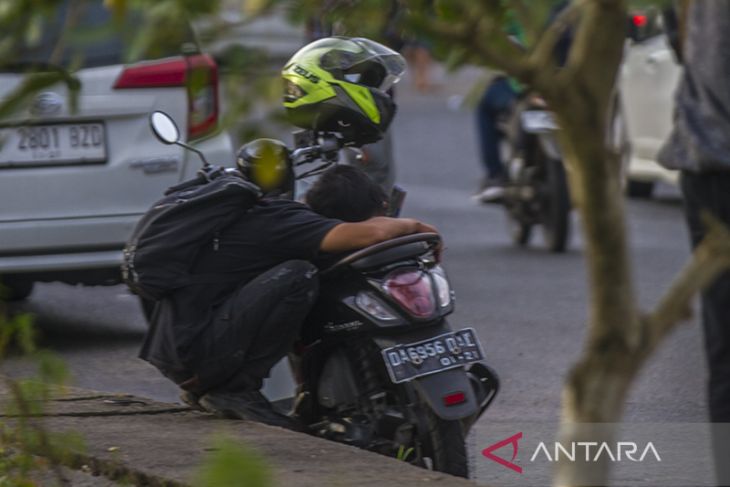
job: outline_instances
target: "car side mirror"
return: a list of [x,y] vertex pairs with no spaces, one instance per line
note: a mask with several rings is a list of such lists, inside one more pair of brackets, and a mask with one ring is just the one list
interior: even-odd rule
[[152,130],[155,135],[162,143],[170,145],[178,143],[180,140],[180,133],[178,128],[173,119],[166,113],[159,111],[155,111],[150,116],[150,123]]

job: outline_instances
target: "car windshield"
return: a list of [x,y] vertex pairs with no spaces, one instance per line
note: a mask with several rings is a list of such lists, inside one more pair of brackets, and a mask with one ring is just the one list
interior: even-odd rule
[[197,49],[194,36],[189,24],[185,23],[175,27],[175,36],[147,41],[148,46],[140,45],[139,41],[140,33],[144,24],[144,18],[141,13],[130,10],[124,18],[119,19],[113,18],[113,12],[103,5],[103,1],[79,2],[66,0],[51,15],[43,18],[41,22],[32,28],[40,34],[27,39],[21,40],[14,50],[16,54],[0,61],[2,70],[42,69],[47,67],[58,66],[66,68],[86,68],[104,66],[179,55],[182,51],[182,46],[187,43]]

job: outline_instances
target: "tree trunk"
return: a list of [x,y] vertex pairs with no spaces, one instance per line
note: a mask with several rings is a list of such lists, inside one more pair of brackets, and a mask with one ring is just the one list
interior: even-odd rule
[[[580,215],[585,244],[590,296],[587,343],[582,356],[569,373],[564,387],[560,439],[563,445],[582,442],[611,442],[616,435],[611,426],[620,421],[627,393],[642,365],[662,340],[687,314],[692,297],[730,266],[730,232],[719,224],[708,220],[710,231],[653,313],[641,317],[635,302],[625,224],[624,200],[620,188],[620,157],[609,144],[608,130],[615,100],[615,83],[623,52],[627,21],[626,0],[574,0],[543,33],[530,32],[538,41],[524,53],[506,41],[500,22],[504,17],[500,2],[470,2],[461,4],[462,23],[421,18],[431,32],[460,48],[462,57],[504,70],[542,95],[556,114],[561,127],[560,141],[574,205]],[[604,485],[608,482],[609,462],[570,462],[560,459],[554,479],[555,486]],[[567,63],[562,68],[556,65],[553,52],[565,29],[575,27]],[[528,3],[523,0],[510,0],[522,17],[529,17]]]

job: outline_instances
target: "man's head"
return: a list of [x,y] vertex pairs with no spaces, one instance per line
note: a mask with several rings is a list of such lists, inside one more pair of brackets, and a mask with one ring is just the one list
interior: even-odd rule
[[306,195],[306,203],[316,212],[328,218],[334,218],[349,222],[363,221],[375,216],[383,215],[387,207],[387,196],[381,187],[370,179],[364,172],[352,166],[336,165],[323,173]]

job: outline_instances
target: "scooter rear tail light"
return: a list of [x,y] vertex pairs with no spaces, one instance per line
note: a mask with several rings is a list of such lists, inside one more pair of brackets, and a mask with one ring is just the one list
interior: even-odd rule
[[453,406],[464,403],[466,400],[466,394],[460,391],[459,392],[451,393],[447,395],[443,396],[443,402],[446,407]]
[[383,287],[386,292],[399,304],[406,310],[415,317],[420,318],[427,318],[433,315],[436,309],[436,306],[430,278],[426,273],[415,270],[409,270],[407,271],[396,271],[388,275],[385,280]]
[[218,97],[218,72],[216,63],[210,56],[201,54],[194,55],[155,62],[144,62],[127,67],[122,72],[114,85],[115,89],[153,88],[172,87],[186,87],[188,106],[188,140],[194,139],[207,134],[214,130],[217,126],[219,114]]

